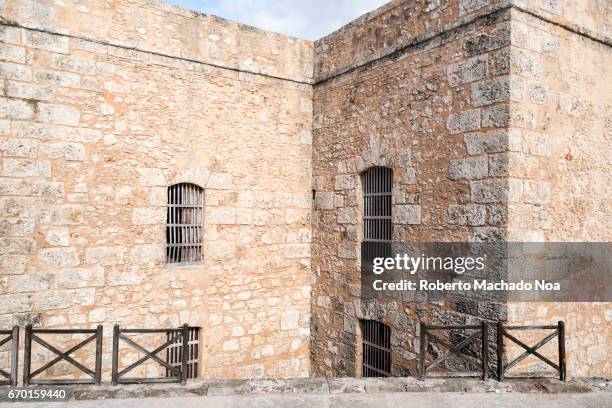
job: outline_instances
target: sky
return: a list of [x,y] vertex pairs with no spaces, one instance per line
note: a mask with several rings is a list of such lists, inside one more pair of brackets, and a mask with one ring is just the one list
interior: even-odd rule
[[267,30],[286,34],[300,38],[314,41],[330,33],[356,18],[388,2],[390,0],[161,0],[167,3],[174,4],[185,8],[219,16],[231,20],[243,23]]

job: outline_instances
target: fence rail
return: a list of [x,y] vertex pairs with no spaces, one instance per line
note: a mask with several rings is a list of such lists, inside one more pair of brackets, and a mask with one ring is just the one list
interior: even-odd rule
[[[498,380],[503,381],[507,371],[529,356],[533,355],[556,370],[559,374],[559,379],[564,382],[566,378],[565,339],[565,327],[563,321],[559,321],[557,325],[523,326],[506,326],[501,322],[498,323],[497,328],[498,343],[497,348],[498,370]],[[529,346],[508,332],[513,330],[555,330],[546,336],[534,345]],[[525,350],[521,355],[504,365],[504,336]],[[537,351],[557,336],[558,341],[558,365]]]
[[15,326],[10,330],[0,330],[0,347],[11,341],[11,347],[10,372],[5,370],[0,369],[0,386],[6,385],[15,386],[17,385],[18,373],[18,360],[19,338],[19,326]]
[[[488,379],[488,354],[489,350],[488,343],[488,332],[487,325],[484,321],[479,325],[460,325],[438,326],[429,326],[421,321],[420,326],[419,372],[421,380],[425,379],[429,370],[443,362],[453,355],[457,356],[474,365],[481,367],[483,373],[447,373],[451,376],[482,376],[483,381]],[[477,330],[455,345],[430,332],[435,331],[442,331],[444,330]],[[426,363],[427,346],[428,342],[437,343],[445,346],[448,350],[446,353],[429,364]],[[480,336],[481,344],[481,357],[479,360],[462,352],[463,349],[479,338]]]
[[[188,370],[187,364],[188,362],[188,352],[189,326],[186,324],[179,328],[157,329],[123,329],[116,325],[114,326],[113,335],[112,370],[112,385],[122,384],[145,383],[173,383],[180,382],[183,386],[186,382]],[[147,378],[125,377],[125,375],[149,359],[153,360],[162,366],[170,373],[176,374],[176,376],[165,377]],[[125,334],[156,334],[154,333],[166,334],[166,342],[152,351],[148,350],[127,336]],[[145,355],[119,372],[119,361],[119,351],[120,340],[122,340],[134,349]],[[157,356],[157,354],[167,349],[167,347],[179,341],[180,340],[182,344],[181,349],[181,367],[180,369],[171,365]]]
[[[24,364],[23,383],[25,387],[31,384],[44,385],[93,384],[101,385],[102,361],[102,339],[103,329],[101,325],[94,329],[35,329],[29,324],[25,329],[24,352]],[[61,379],[57,378],[45,379],[35,379],[35,377],[63,360],[69,363],[80,371],[88,375],[92,379]],[[38,336],[40,334],[91,334],[87,338],[64,352]],[[93,371],[69,356],[94,340],[96,345],[95,350],[95,367]],[[37,343],[57,356],[51,360],[31,373],[31,364],[32,342]]]

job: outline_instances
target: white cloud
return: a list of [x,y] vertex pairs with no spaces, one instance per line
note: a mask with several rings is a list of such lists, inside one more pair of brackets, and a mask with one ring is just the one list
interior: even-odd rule
[[354,19],[386,3],[389,0],[312,0],[308,1],[292,0],[163,0],[165,2],[247,24],[263,29],[286,34],[305,39],[316,40],[328,34]]

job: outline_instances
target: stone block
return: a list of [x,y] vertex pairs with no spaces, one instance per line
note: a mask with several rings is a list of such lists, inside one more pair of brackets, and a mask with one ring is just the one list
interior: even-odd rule
[[93,267],[85,268],[63,269],[57,273],[56,281],[59,288],[68,288],[66,289],[89,287],[101,287],[105,285],[105,271],[103,266],[94,266]]
[[17,27],[4,25],[0,27],[0,42],[5,43],[11,44],[15,44],[19,45],[21,42],[21,29]]
[[80,87],[81,77],[77,74],[67,72],[44,69],[37,69],[34,74],[36,81],[56,85],[63,87],[71,87],[76,88]]
[[45,237],[45,241],[49,244],[53,246],[69,246],[70,236],[68,228],[63,228],[51,228],[47,230]]
[[355,176],[351,175],[339,175],[335,177],[335,190],[351,190],[355,188]]
[[357,221],[356,211],[355,208],[348,207],[346,208],[341,208],[337,210],[337,220],[338,224],[355,224]]
[[79,288],[81,289],[59,290],[43,291],[34,293],[33,298],[33,310],[41,311],[48,310],[65,309],[77,306],[92,306],[95,301],[95,288]]
[[508,198],[508,181],[501,179],[488,179],[486,180],[470,181],[471,199],[474,203],[487,203],[506,202]]
[[356,245],[355,243],[347,242],[342,242],[344,243],[339,243],[338,246],[337,253],[338,257],[345,259],[357,259],[357,250]]
[[19,275],[25,273],[25,255],[19,254],[8,254],[6,255],[0,255],[0,275]]
[[509,76],[505,76],[471,84],[471,100],[472,106],[477,107],[506,101],[510,100],[511,90],[511,82]]
[[487,73],[487,55],[482,56],[477,56],[458,63],[450,64],[447,68],[447,78],[450,86],[455,86],[479,80],[485,77]]
[[451,134],[455,134],[465,132],[476,130],[480,128],[480,109],[474,109],[466,111],[454,113],[450,115],[447,120],[447,128]]
[[0,237],[0,255],[13,254],[32,254],[36,252],[36,241],[30,238],[24,237],[16,237],[6,238]]
[[31,193],[33,196],[46,197],[62,197],[64,194],[64,182],[40,181],[35,181],[31,183]]
[[83,145],[79,143],[43,143],[40,147],[40,152],[51,158],[57,159],[62,158],[68,161],[81,161],[85,160],[85,149]]
[[6,282],[6,288],[9,293],[32,292],[41,291],[54,288],[55,283],[53,274],[48,272],[28,272],[24,274],[9,276]]
[[311,249],[309,244],[305,243],[301,243],[297,244],[285,244],[285,257],[290,258],[305,258],[310,257],[311,253]]
[[31,138],[43,140],[49,140],[54,138],[55,136],[52,126],[37,123],[24,121],[23,122],[12,122],[12,136],[20,138]]
[[488,165],[487,156],[479,156],[477,157],[472,157],[461,159],[451,160],[449,168],[449,177],[451,180],[466,179],[470,180],[482,178],[488,176]]
[[67,204],[63,205],[54,205],[42,208],[39,213],[39,222],[43,225],[77,225],[83,223],[83,206],[75,204]]
[[75,248],[67,247],[65,248],[50,248],[40,249],[37,254],[37,258],[49,266],[57,268],[61,267],[63,268],[76,266],[80,264],[79,254]]
[[107,285],[112,287],[115,286],[126,286],[139,285],[143,283],[145,279],[145,275],[139,266],[131,265],[133,266],[117,267],[113,267],[108,271],[107,276]]
[[12,217],[10,218],[6,218],[0,219],[0,236],[9,237],[26,237],[31,236],[34,232],[34,228],[35,224],[34,219],[28,218],[18,218]]
[[208,207],[205,216],[205,222],[208,224],[227,225],[236,224],[236,209],[233,207]]
[[10,314],[14,313],[27,312],[31,311],[33,306],[32,297],[32,293],[14,293],[16,294],[0,295],[0,310],[2,310],[3,314]]
[[508,154],[505,153],[501,154],[495,154],[489,156],[489,175],[495,177],[501,177],[508,176],[510,171],[509,167],[509,163],[510,159]]
[[447,220],[449,224],[457,225],[480,226],[485,224],[486,209],[485,206],[473,204],[459,205],[451,204],[448,208],[448,216]]
[[10,80],[27,81],[32,81],[32,72],[30,67],[25,65],[18,64],[6,62],[0,62],[0,77]]
[[165,259],[164,246],[160,244],[140,244],[132,247],[130,251],[130,261],[133,263],[140,263],[144,264],[149,263],[157,263],[161,262]]
[[43,122],[63,125],[78,126],[80,119],[80,113],[78,109],[66,106],[46,104],[40,103],[38,106],[37,119]]
[[489,224],[494,225],[498,225],[507,223],[508,217],[508,205],[491,205],[488,210],[489,214]]
[[223,190],[232,189],[233,185],[232,175],[228,173],[216,173],[212,172],[210,176],[206,185],[206,188]]
[[34,111],[32,103],[25,101],[16,99],[12,99],[0,97],[0,118],[14,119],[19,120],[24,120],[33,119]]
[[144,207],[142,208],[133,208],[132,213],[132,223],[135,225],[150,225],[161,224],[165,222],[166,215],[167,211],[164,207]]
[[89,74],[94,73],[95,69],[95,65],[94,61],[81,59],[72,58],[64,55],[56,55],[58,54],[52,56],[51,61],[51,67],[58,70],[65,71],[70,71]]
[[317,191],[315,195],[315,208],[321,210],[329,210],[334,209],[334,192],[327,192]]
[[287,311],[282,314],[281,319],[281,325],[280,323],[281,330],[296,330],[299,326],[299,319],[300,315],[299,311]]
[[0,138],[0,152],[3,156],[12,157],[17,157],[36,158],[37,154],[37,148],[38,142],[32,139],[12,138]]
[[17,177],[51,177],[51,166],[48,161],[44,161],[31,159],[11,158],[5,158],[3,161],[2,176]]
[[510,24],[508,23],[500,26],[494,29],[489,33],[478,33],[472,37],[466,40],[464,45],[465,55],[469,57],[486,53],[486,52],[505,47],[510,45],[511,41],[511,35]]
[[486,128],[489,127],[505,127],[509,126],[510,122],[510,109],[509,105],[503,104],[490,107],[483,110],[482,121],[482,126]]
[[210,258],[217,260],[232,259],[235,255],[236,247],[234,242],[224,241],[216,241],[212,242],[205,242],[205,249],[204,253],[208,254]]
[[101,247],[85,248],[85,264],[108,266],[121,265],[125,263],[126,259],[125,254],[127,249],[123,246],[110,246],[106,247]]
[[507,151],[509,147],[508,134],[506,130],[495,130],[491,131],[466,134],[464,138],[466,147],[468,154],[473,155],[489,153],[498,153]]
[[69,54],[69,42],[68,37],[46,33],[47,32],[28,30],[23,30],[23,43],[26,47],[41,49],[57,53],[65,54]]
[[3,42],[0,45],[0,60],[2,60],[10,62],[14,62],[24,64],[26,60],[25,48],[17,46],[13,46]]
[[421,205],[413,205],[407,204],[405,205],[394,205],[392,211],[393,224],[406,225],[416,225],[421,224]]
[[25,99],[47,101],[52,101],[55,97],[54,89],[50,86],[36,84],[8,81],[6,91],[6,95],[10,97]]

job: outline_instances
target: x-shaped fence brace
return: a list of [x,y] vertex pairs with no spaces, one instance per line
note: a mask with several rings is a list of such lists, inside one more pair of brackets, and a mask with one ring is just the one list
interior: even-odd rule
[[18,353],[19,341],[19,326],[15,326],[10,330],[0,330],[0,336],[7,336],[0,339],[0,347],[12,340],[11,347],[11,353],[10,372],[0,369],[0,386],[4,385],[17,386]]
[[[497,348],[498,358],[498,377],[499,381],[503,381],[506,372],[529,356],[532,355],[536,357],[558,371],[560,380],[565,382],[566,374],[565,349],[565,333],[564,322],[559,321],[557,325],[543,326],[504,326],[502,322],[498,322],[498,344]],[[531,347],[526,344],[509,333],[508,330],[555,330]],[[504,364],[504,336],[525,350],[522,354],[507,364]],[[537,351],[555,337],[558,337],[558,342],[559,364],[555,363]]]
[[[483,380],[488,380],[488,335],[487,326],[484,322],[480,325],[431,326],[430,327],[421,321],[420,326],[420,341],[419,370],[421,379],[424,379],[430,369],[438,365],[453,355],[457,356],[477,367],[481,367]],[[478,330],[456,344],[451,344],[430,332],[438,330]],[[427,342],[437,343],[445,346],[448,350],[446,353],[429,364],[426,363]],[[479,337],[481,338],[481,347],[482,351],[480,361],[462,352],[463,349]],[[468,373],[467,376],[479,376],[481,373]],[[458,374],[453,375],[458,376]]]
[[[112,373],[112,384],[115,385],[119,383],[125,384],[134,383],[160,383],[179,382],[184,385],[187,377],[188,341],[189,326],[185,323],[181,328],[175,329],[121,329],[118,325],[114,325],[113,340]],[[176,376],[169,377],[143,378],[125,377],[123,376],[149,359],[153,360],[167,369]],[[151,351],[148,350],[124,334],[148,334],[155,333],[176,334],[168,339],[165,343]],[[119,340],[122,340],[133,348],[145,355],[120,371],[118,370],[119,362]],[[181,369],[174,367],[158,357],[157,354],[164,350],[170,345],[180,340],[182,342],[181,359]]]
[[[31,325],[27,325],[25,332],[24,357],[24,365],[23,382],[25,387],[31,384],[37,384],[41,385],[46,384],[101,384],[102,346],[102,339],[103,329],[101,325],[94,329],[33,329]],[[75,367],[80,371],[88,375],[92,379],[33,379],[38,375],[47,370],[62,360],[66,361]],[[80,342],[64,352],[41,338],[36,334],[91,334],[91,336]],[[53,359],[31,373],[31,362],[32,342],[34,341],[58,356]],[[95,340],[96,341],[95,360],[95,369],[93,370],[85,366],[69,356]]]

